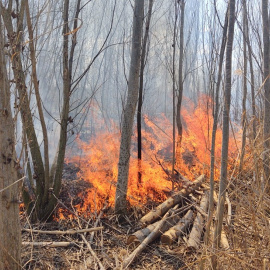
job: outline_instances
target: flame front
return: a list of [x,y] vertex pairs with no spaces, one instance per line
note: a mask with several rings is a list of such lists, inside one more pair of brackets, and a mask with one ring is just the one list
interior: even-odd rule
[[[143,117],[144,128],[142,131],[142,137],[143,153],[141,166],[142,182],[138,184],[137,135],[135,131],[132,139],[128,191],[127,195],[130,205],[143,205],[149,201],[161,201],[165,199],[171,190],[172,184],[169,180],[167,175],[159,164],[159,161],[166,169],[171,170],[172,165],[172,125],[170,120],[163,115],[153,118],[146,116]],[[72,162],[77,163],[81,170],[80,177],[86,181],[89,181],[91,185],[84,200],[84,205],[79,207],[78,211],[83,212],[90,209],[91,211],[98,210],[103,206],[106,200],[111,207],[114,203],[115,190],[117,179],[117,174],[120,140],[120,136],[119,129],[114,125],[110,125],[114,127],[109,131],[101,130],[91,137],[90,141],[86,142],[78,138],[76,143],[82,154],[68,158],[68,162]],[[184,130],[182,139],[180,168],[176,168],[181,174],[192,180],[193,180],[202,173],[209,174],[210,163],[211,133],[213,122],[212,112],[210,106],[209,98],[203,96],[197,106],[189,104],[189,108],[185,107],[182,110],[182,119]],[[216,142],[216,172],[215,177],[217,180],[219,176],[222,136],[222,131],[219,127],[217,131]],[[239,139],[231,139],[229,149],[232,160],[237,156]],[[105,127],[105,123],[99,125]]]

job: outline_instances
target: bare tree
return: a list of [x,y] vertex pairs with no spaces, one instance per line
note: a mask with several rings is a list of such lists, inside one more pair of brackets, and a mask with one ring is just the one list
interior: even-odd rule
[[14,125],[12,117],[12,113],[10,103],[10,85],[8,80],[5,60],[4,51],[4,38],[1,17],[0,19],[0,151],[1,155],[0,160],[0,232],[1,230],[0,239],[0,269],[12,269],[16,270],[21,268],[20,262],[21,258],[21,233],[19,215],[19,208],[20,180],[17,181],[17,170],[19,169],[16,157],[15,150]]
[[127,208],[127,199],[126,201],[127,192],[129,169],[131,139],[133,127],[134,116],[136,108],[138,96],[139,84],[140,68],[141,50],[142,34],[144,11],[144,0],[136,0],[134,8],[133,25],[132,47],[131,52],[131,58],[129,74],[128,87],[128,95],[123,114],[123,118],[121,138],[120,151],[119,161],[118,166],[118,176],[116,192],[115,199],[115,211],[120,214],[126,212]]
[[[232,62],[232,54],[234,34],[235,14],[235,0],[230,0],[229,4],[228,32],[227,36],[226,53],[225,78],[225,91],[224,96],[223,117],[222,140],[221,172],[220,176],[219,197],[217,215],[217,222],[215,227],[214,238],[214,249],[219,247],[220,240],[223,221],[224,210],[226,187],[227,189],[227,175],[228,157],[229,135],[229,126],[231,95],[231,84]],[[213,266],[216,270],[216,255],[213,258]]]

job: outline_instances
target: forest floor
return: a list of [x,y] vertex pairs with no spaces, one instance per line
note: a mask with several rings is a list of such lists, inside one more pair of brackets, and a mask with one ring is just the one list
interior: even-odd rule
[[[269,216],[270,198],[260,191],[258,185],[251,180],[235,179],[230,182],[228,193],[232,207],[232,225],[224,224],[224,228],[229,242],[230,248],[226,250],[213,250],[211,243],[207,248],[201,240],[201,248],[195,252],[187,252],[185,236],[180,238],[171,246],[162,245],[159,240],[154,241],[145,250],[127,269],[173,269],[210,269],[211,255],[216,254],[218,261],[218,269],[270,269],[270,220]],[[112,209],[104,208],[101,213],[90,213],[82,215],[68,216],[64,219],[56,219],[52,222],[31,224],[22,212],[21,219],[23,228],[45,231],[60,230],[60,231],[84,229],[88,228],[103,227],[103,229],[88,233],[84,233],[57,235],[50,235],[39,232],[22,231],[23,243],[57,242],[66,243],[67,247],[36,246],[31,244],[23,245],[22,260],[23,269],[72,269],[76,270],[91,269],[101,269],[102,265],[107,269],[122,269],[122,261],[135,249],[127,246],[127,237],[138,229],[138,220],[145,212],[141,209],[135,207],[130,210],[130,214],[120,223],[117,216],[113,213]],[[65,179],[64,184],[75,193],[88,185],[82,180],[75,182],[69,182]],[[62,200],[72,208],[72,202],[68,201],[69,197],[62,193]],[[146,206],[152,209],[153,204]],[[80,204],[80,198],[75,204]],[[90,244],[86,245],[85,240]]]

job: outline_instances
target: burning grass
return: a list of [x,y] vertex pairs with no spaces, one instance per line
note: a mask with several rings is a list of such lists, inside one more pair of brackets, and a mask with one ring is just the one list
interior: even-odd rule
[[[160,202],[164,200],[170,192],[172,188],[172,183],[160,165],[160,162],[166,170],[171,170],[172,156],[172,125],[169,119],[162,114],[157,117],[153,118],[146,116],[143,117],[144,128],[142,132],[143,156],[141,164],[138,165],[136,136],[135,132],[132,141],[128,188],[128,198],[131,206],[138,206],[142,207],[146,204],[152,201]],[[117,177],[120,135],[119,130],[112,122],[109,131],[103,128],[99,129],[95,128],[95,135],[88,140],[84,138],[78,138],[72,149],[69,148],[67,162],[74,163],[80,168],[79,178],[90,183],[91,187],[87,191],[83,193],[84,203],[81,207],[81,213],[89,208],[93,211],[100,209],[106,200],[111,207],[114,203],[115,189]],[[211,130],[213,122],[212,114],[209,103],[209,98],[203,95],[199,102],[196,106],[189,101],[189,108],[183,108],[182,114],[184,130],[182,141],[182,159],[179,168],[175,168],[182,174],[192,181],[201,174],[209,175],[210,159],[210,152]],[[238,153],[239,136],[236,132],[231,138],[230,149],[230,163],[231,169],[235,164]],[[218,129],[216,143],[216,179],[218,179],[219,175],[222,136],[221,129]],[[142,175],[142,179],[140,183],[138,181],[138,170]],[[104,122],[96,125],[102,127],[106,126]],[[80,155],[74,155],[74,152],[80,153]]]

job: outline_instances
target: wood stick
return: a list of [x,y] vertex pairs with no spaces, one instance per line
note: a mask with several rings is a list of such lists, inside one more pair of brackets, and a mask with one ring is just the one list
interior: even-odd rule
[[[202,232],[204,225],[204,220],[203,216],[199,211],[194,221],[193,227],[190,234],[187,245],[187,250],[190,251],[194,251],[198,249],[200,245],[200,240]],[[202,198],[201,200],[200,207],[201,208],[202,208],[204,212],[207,212],[208,204],[209,202],[208,197],[209,192],[206,192]]]
[[51,247],[69,247],[74,245],[76,243],[72,242],[52,242],[54,241],[46,242],[28,242],[26,241],[21,243],[23,244],[21,245],[25,246],[32,245],[30,246],[34,246]]
[[80,234],[83,240],[87,246],[91,254],[97,261],[99,265],[100,269],[101,270],[105,270],[105,268],[99,259],[94,251],[91,247],[91,246],[88,242],[83,234]]
[[232,206],[227,192],[226,195],[226,201],[228,209],[228,211],[227,222],[229,226],[231,225],[232,211]]
[[[104,211],[107,207],[107,201],[104,206],[100,212],[94,224],[94,225],[96,228],[102,216]],[[94,238],[95,231],[92,231],[91,234],[90,238],[89,243],[92,243]]]
[[148,245],[150,243],[155,239],[156,239],[156,237],[163,225],[166,221],[167,217],[169,216],[169,212],[167,212],[162,219],[155,228],[144,240],[123,262],[123,269],[127,269],[132,262],[133,262],[135,258],[139,256],[142,252]]
[[140,222],[142,226],[148,225],[149,224],[155,221],[161,217],[171,208],[175,205],[179,203],[187,196],[195,190],[199,188],[202,183],[205,179],[205,177],[206,176],[202,175],[196,179],[191,185],[183,189],[168,199],[151,211],[143,217],[141,218]]
[[59,235],[70,234],[72,235],[78,233],[92,232],[100,230],[101,230],[105,227],[94,227],[96,228],[83,229],[79,230],[75,230],[59,231],[58,230],[52,231],[46,231],[30,229],[21,229],[24,231],[34,233],[46,234],[55,235]]
[[184,233],[191,222],[192,222],[193,218],[193,211],[191,210],[189,210],[183,218],[174,226],[164,233],[163,234],[161,237],[161,243],[163,244],[172,245],[174,241],[175,241]]

